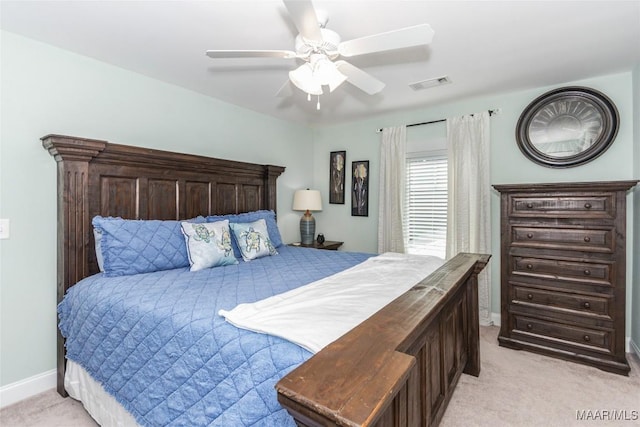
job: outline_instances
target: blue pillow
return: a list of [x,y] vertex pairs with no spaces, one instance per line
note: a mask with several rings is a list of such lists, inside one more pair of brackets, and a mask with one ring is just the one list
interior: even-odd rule
[[[120,218],[95,216],[92,221],[96,238],[96,254],[98,260],[102,259],[102,269],[106,276],[122,276],[185,267],[190,266],[184,237],[182,233],[180,221],[164,220],[128,220]],[[206,222],[204,217],[198,217],[188,221],[202,223]]]
[[231,223],[229,225],[238,244],[243,260],[247,262],[256,259],[266,256],[277,255],[277,251],[271,242],[268,233],[265,220],[261,219],[250,223]]
[[238,261],[233,254],[229,224],[227,220],[209,223],[199,223],[181,222],[181,228],[185,238],[189,261],[191,266],[190,271],[196,271],[208,268],[220,266],[238,264]]
[[[278,228],[274,211],[270,210],[259,210],[251,212],[238,214],[218,215],[205,217],[207,222],[211,222],[225,220],[229,220],[229,224],[240,223],[247,223],[254,222],[260,219],[265,219],[267,229],[271,243],[276,248],[283,245],[282,239]],[[241,258],[242,254],[238,246],[235,237],[232,241],[232,245],[234,250],[234,254],[236,258]]]

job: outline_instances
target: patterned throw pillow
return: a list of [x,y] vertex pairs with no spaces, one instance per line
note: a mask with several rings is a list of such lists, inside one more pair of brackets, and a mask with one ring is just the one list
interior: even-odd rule
[[261,219],[250,223],[231,223],[230,225],[244,261],[248,261],[270,255],[277,255],[278,253],[270,239],[265,220]]
[[208,268],[227,265],[239,264],[233,253],[229,226],[229,222],[226,220],[209,223],[198,223],[182,222],[181,226],[185,239],[190,266],[190,271],[196,271]]
[[[283,245],[281,235],[277,225],[275,212],[271,210],[260,210],[237,214],[217,215],[205,217],[207,222],[213,222],[228,219],[230,224],[239,223],[248,223],[256,221],[260,219],[264,219],[266,223],[269,238],[273,246],[277,248]],[[237,258],[241,258],[241,253],[234,238],[232,245],[234,249],[234,253]]]

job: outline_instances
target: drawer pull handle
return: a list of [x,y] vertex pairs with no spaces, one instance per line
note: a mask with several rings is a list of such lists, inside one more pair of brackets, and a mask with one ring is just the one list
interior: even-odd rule
[[585,236],[584,239],[584,241],[588,243],[591,240],[589,236]]
[[527,236],[527,238],[531,239],[532,237],[533,239],[533,234],[532,233],[528,233]]
[[583,336],[584,341],[589,342],[590,342],[591,339],[589,335],[584,335],[584,338]]
[[590,270],[586,269],[585,268],[584,273],[587,277],[588,276],[592,274],[591,273]]
[[588,302],[584,302],[583,305],[584,308],[586,309],[590,309],[590,303]]
[[527,329],[530,330],[532,329],[532,324],[528,323],[526,326]]
[[527,263],[526,268],[530,270],[533,269],[533,265],[532,264],[528,264]]
[[533,204],[532,203],[528,203],[527,202],[526,207],[530,209],[533,208]]
[[527,299],[531,300],[533,299],[533,295],[530,293],[528,294],[527,295]]
[[584,207],[587,209],[589,209],[593,206],[589,203],[585,203]]

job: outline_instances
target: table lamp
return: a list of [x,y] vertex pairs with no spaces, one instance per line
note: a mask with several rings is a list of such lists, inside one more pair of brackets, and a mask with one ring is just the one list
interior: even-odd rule
[[300,211],[305,211],[304,215],[301,218],[300,223],[301,243],[305,245],[313,244],[315,233],[315,218],[312,216],[311,211],[322,211],[322,205],[320,191],[307,189],[305,190],[296,190],[294,195],[293,206],[293,210]]

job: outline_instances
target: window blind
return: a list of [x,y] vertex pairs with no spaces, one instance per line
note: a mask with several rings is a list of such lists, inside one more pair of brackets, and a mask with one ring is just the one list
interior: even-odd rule
[[446,251],[447,203],[447,159],[446,152],[435,152],[433,153],[414,155],[407,158],[406,169],[406,187],[405,222],[407,237],[407,252],[416,254],[433,255],[444,258]]

